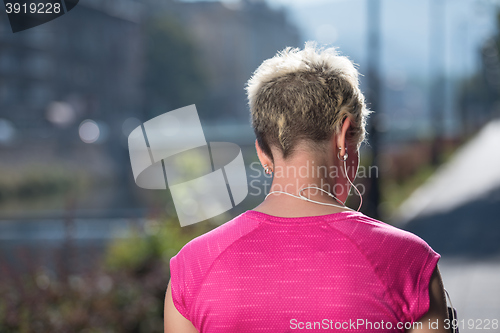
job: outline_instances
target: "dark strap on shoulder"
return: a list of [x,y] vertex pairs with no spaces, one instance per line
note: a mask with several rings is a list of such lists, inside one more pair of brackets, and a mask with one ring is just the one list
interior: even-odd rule
[[448,311],[448,316],[450,321],[451,331],[453,333],[459,333],[459,331],[457,313],[456,309],[454,308],[452,304],[451,299],[446,289],[444,290],[447,298],[450,304],[451,305],[447,307]]

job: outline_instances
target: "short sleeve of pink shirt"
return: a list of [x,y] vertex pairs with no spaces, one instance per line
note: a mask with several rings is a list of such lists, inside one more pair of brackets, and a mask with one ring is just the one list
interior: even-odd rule
[[429,283],[440,256],[424,241],[416,235],[371,218],[359,212],[348,211],[329,215],[294,218],[282,218],[250,210],[215,229],[190,241],[170,260],[171,286],[174,305],[183,316],[192,322],[199,332],[291,332],[304,329],[310,332],[322,332],[341,329],[347,332],[404,332],[404,323],[416,323],[429,309]]

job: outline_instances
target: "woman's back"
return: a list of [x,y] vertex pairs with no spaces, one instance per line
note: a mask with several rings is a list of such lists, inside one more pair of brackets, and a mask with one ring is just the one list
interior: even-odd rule
[[439,257],[425,242],[416,236],[356,212],[349,211],[319,216],[284,218],[250,210],[208,233],[190,241],[171,261],[171,286],[174,305],[200,332],[285,332],[305,329],[309,332],[340,329],[344,331],[389,332],[404,331],[403,322],[416,322],[429,308],[429,282]]
[[[307,42],[303,50],[287,48],[262,63],[246,84],[257,155],[264,172],[272,177],[271,185],[264,183],[266,198],[255,209],[244,213],[216,229],[188,243],[171,261],[171,281],[167,289],[165,305],[165,332],[185,332],[291,332],[304,329],[309,332],[331,330],[366,332],[446,332],[442,324],[439,329],[429,328],[430,321],[443,323],[447,318],[443,287],[437,264],[440,256],[418,237],[351,210],[345,206],[360,163],[359,149],[365,137],[366,120],[369,113],[359,86],[358,73],[353,63],[333,48],[323,49]],[[378,172],[372,175],[370,166],[369,177],[378,177]],[[410,324],[425,321],[416,327]]]

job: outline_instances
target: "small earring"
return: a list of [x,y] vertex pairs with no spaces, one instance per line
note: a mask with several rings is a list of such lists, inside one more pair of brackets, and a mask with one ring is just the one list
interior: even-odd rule
[[272,172],[272,170],[267,166],[269,165],[265,164],[263,166],[266,174],[271,174]]
[[345,154],[341,157],[343,158],[339,157],[341,156],[339,155],[342,148],[340,147],[339,146],[339,150],[337,154],[338,159],[342,161],[346,161],[348,157],[347,150],[346,148]]

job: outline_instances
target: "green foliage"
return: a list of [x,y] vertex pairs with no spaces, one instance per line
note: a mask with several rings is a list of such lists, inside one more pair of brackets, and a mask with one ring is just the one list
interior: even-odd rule
[[410,197],[410,195],[427,181],[436,171],[440,166],[452,159],[457,150],[460,146],[457,143],[444,146],[439,159],[441,164],[434,166],[429,162],[424,162],[415,169],[415,171],[403,178],[395,176],[394,172],[388,171],[381,177],[381,192],[383,200],[381,212],[384,217],[389,217],[394,214],[403,202]]
[[138,272],[144,271],[153,261],[161,261],[168,263],[169,259],[173,256],[188,242],[194,238],[210,230],[210,226],[205,222],[181,228],[176,218],[166,218],[160,221],[154,220],[147,221],[145,225],[145,233],[142,233],[137,230],[130,230],[129,234],[122,238],[118,238],[111,242],[106,255],[105,260],[106,266],[113,270],[122,270]]
[[84,174],[80,172],[76,172],[60,166],[47,166],[37,165],[21,169],[4,169],[0,170],[0,201],[11,199],[27,199],[62,193],[71,189],[75,189],[83,186],[84,181],[86,178]]
[[[176,218],[166,217],[156,220],[151,220],[146,223],[144,230],[130,230],[126,237],[113,240],[107,250],[102,265],[87,270],[83,273],[66,275],[57,275],[51,270],[40,268],[32,269],[30,273],[20,276],[5,274],[0,275],[0,332],[31,332],[44,333],[61,332],[102,333],[106,332],[135,333],[163,333],[163,311],[164,299],[169,277],[169,259],[181,249],[188,241],[210,230],[214,226],[204,222],[181,228]],[[12,273],[7,269],[4,273]]]
[[383,205],[383,212],[384,216],[391,216],[398,208],[415,190],[426,182],[431,175],[435,172],[436,168],[429,163],[416,170],[418,171],[403,181],[399,181],[390,177],[381,177],[381,190],[384,204]]
[[163,302],[157,291],[164,295],[165,280],[146,284],[125,274],[119,273],[108,273],[101,271],[95,271],[88,275],[74,275],[64,279],[58,278],[41,271],[25,277],[16,283],[12,281],[8,283],[4,280],[0,288],[1,301],[0,306],[0,332],[38,332],[42,333],[59,332],[162,332],[162,310]]

